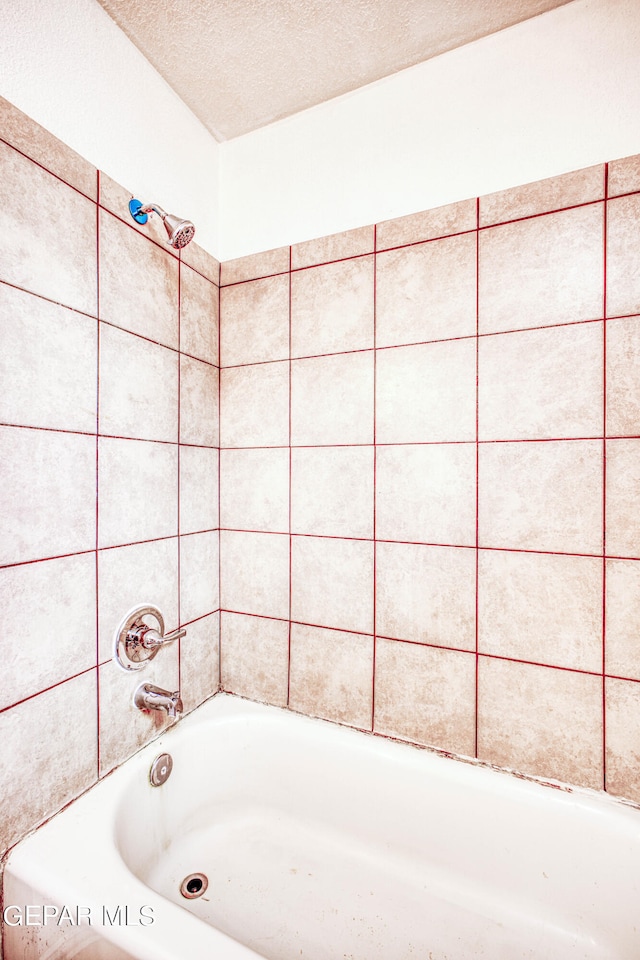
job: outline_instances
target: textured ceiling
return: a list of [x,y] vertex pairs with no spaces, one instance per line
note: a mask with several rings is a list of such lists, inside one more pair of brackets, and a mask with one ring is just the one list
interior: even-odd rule
[[218,141],[230,139],[357,88],[459,46],[559,6],[571,0],[97,0]]

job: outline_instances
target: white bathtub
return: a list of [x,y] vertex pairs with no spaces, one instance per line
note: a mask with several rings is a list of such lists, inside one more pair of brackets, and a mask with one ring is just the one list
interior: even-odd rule
[[[177,725],[13,850],[5,870],[4,905],[10,925],[5,927],[5,960],[40,958],[88,960],[246,960],[260,956],[278,960],[584,960],[637,960],[640,956],[640,811],[588,791],[564,791],[319,721],[220,694]],[[173,774],[162,787],[152,787],[147,778],[152,759],[166,750],[174,759]],[[197,871],[208,876],[209,888],[201,898],[187,901],[178,890],[184,877]],[[77,908],[92,921],[78,924]]]

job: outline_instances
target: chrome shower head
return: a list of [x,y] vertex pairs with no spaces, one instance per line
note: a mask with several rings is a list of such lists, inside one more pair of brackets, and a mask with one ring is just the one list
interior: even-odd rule
[[193,223],[187,220],[182,220],[174,215],[168,214],[156,204],[149,204],[143,205],[138,199],[132,199],[129,203],[129,208],[131,215],[136,222],[143,224],[147,222],[149,212],[155,212],[162,220],[168,235],[168,241],[171,246],[177,249],[183,248],[192,240],[195,233],[195,227]]

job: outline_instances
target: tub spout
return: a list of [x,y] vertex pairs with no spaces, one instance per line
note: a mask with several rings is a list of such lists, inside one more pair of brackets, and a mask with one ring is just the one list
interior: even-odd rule
[[142,711],[159,710],[165,710],[169,718],[174,719],[183,711],[183,706],[179,691],[176,691],[172,693],[149,683],[144,683],[139,685],[135,692],[133,700],[135,706]]

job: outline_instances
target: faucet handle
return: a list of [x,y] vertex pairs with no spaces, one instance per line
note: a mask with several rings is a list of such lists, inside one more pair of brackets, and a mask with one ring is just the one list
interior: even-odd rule
[[[164,619],[159,609],[152,605],[144,604],[135,607],[127,613],[116,630],[114,638],[114,658],[117,664],[126,671],[141,670],[149,660],[153,659],[164,645],[186,635],[185,628],[178,628],[165,635]],[[152,627],[145,621],[145,617],[155,619],[158,628]]]
[[143,624],[136,627],[135,631],[138,635],[140,641],[145,648],[149,650],[155,650],[164,644],[170,643],[182,637],[186,636],[186,629],[177,629],[167,634],[161,635],[158,631]]

